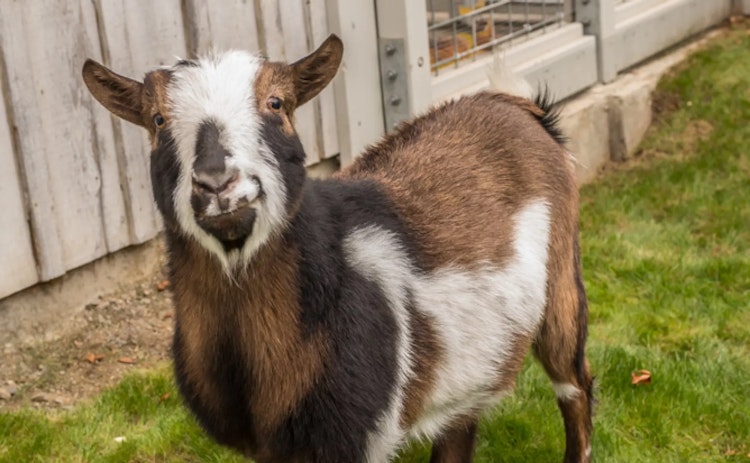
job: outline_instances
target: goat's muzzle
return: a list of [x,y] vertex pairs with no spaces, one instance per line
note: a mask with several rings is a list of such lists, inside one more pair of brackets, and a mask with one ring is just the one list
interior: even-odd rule
[[207,232],[215,237],[227,248],[236,248],[241,247],[247,237],[251,234],[256,217],[255,201],[259,199],[262,193],[259,180],[255,177],[248,178],[235,171],[217,176],[193,175],[193,187],[191,197],[191,203],[197,224]]

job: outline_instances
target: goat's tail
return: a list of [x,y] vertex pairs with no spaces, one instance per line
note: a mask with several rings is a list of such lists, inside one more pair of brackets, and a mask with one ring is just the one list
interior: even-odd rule
[[560,110],[546,85],[542,86],[535,91],[530,83],[512,70],[511,66],[499,54],[495,54],[492,65],[488,68],[488,76],[492,90],[525,99],[533,103],[538,110],[532,110],[531,112],[543,128],[561,145],[565,144],[567,140],[559,126],[560,116]]

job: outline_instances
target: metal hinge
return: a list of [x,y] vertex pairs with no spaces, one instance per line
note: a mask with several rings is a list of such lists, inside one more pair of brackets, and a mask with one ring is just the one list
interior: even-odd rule
[[379,38],[380,73],[385,125],[386,131],[391,131],[398,123],[411,117],[409,91],[407,77],[407,58],[405,52],[405,44],[403,39],[389,39]]

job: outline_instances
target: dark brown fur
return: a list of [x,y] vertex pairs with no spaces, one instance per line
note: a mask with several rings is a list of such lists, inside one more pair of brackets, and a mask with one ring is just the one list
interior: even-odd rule
[[461,420],[457,420],[445,433],[434,442],[431,456],[430,463],[471,463],[473,459],[478,422],[477,417],[468,417]]
[[[497,93],[479,93],[444,105],[410,123],[403,123],[395,134],[371,148],[350,167],[337,175],[344,178],[374,178],[386,188],[401,216],[415,235],[428,268],[451,266],[469,268],[489,262],[500,267],[512,256],[513,225],[510,219],[532,199],[543,198],[550,204],[552,233],[549,245],[547,311],[536,340],[520,338],[515,343],[517,357],[499,373],[498,390],[510,389],[529,346],[534,340],[537,356],[554,381],[573,384],[581,389],[580,400],[560,404],[567,427],[575,427],[590,420],[590,397],[591,381],[587,364],[577,364],[576,359],[582,356],[586,314],[580,314],[581,287],[576,280],[579,265],[574,251],[577,235],[577,187],[569,154],[537,121],[546,113],[528,100]],[[567,461],[583,453],[591,430],[590,423],[586,429],[573,429],[576,442],[569,444]],[[421,384],[417,391],[430,391],[430,385]],[[447,175],[434,175],[437,167]],[[431,365],[428,361],[418,360],[421,365]]]
[[424,410],[425,402],[433,387],[435,379],[435,367],[440,364],[443,353],[443,348],[433,326],[433,322],[428,315],[414,309],[410,311],[410,328],[413,341],[413,376],[406,385],[403,409],[400,419],[401,426],[407,429],[415,424]]
[[227,299],[226,288],[227,280],[216,259],[191,242],[192,252],[177,256],[172,277],[176,314],[185,337],[187,379],[202,397],[219,399],[213,376],[207,373],[217,345],[216,341],[239,326],[242,339],[235,341],[245,347],[248,365],[252,364],[254,390],[249,405],[254,414],[255,428],[261,436],[268,436],[297,404],[322,373],[328,348],[322,332],[317,332],[304,339],[300,330],[298,295],[298,286],[295,280],[297,259],[295,250],[275,240],[261,250],[243,278],[253,283],[238,282],[231,292],[231,298]]

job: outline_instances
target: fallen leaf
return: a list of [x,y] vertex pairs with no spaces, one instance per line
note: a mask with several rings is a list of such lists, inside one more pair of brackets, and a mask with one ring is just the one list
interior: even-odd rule
[[737,451],[733,449],[727,449],[724,454],[727,456],[733,456],[738,454],[738,451]]
[[162,291],[169,287],[170,285],[170,281],[166,279],[157,283],[156,287],[158,291]]
[[649,384],[651,381],[651,372],[647,370],[639,370],[635,372],[631,372],[631,385]]
[[165,393],[160,397],[160,402],[164,402],[164,401],[168,400],[171,395],[171,393],[169,392]]
[[119,364],[120,363],[127,364],[134,364],[135,362],[135,360],[129,357],[122,357],[118,359]]
[[86,357],[86,359],[89,363],[93,364],[98,362],[104,359],[104,355],[100,354],[88,353]]

